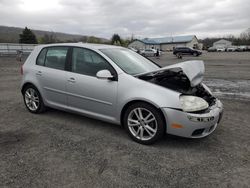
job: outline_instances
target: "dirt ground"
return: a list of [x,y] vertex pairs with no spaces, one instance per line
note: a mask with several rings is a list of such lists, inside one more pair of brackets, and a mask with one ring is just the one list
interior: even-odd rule
[[225,108],[224,116],[221,123],[213,134],[204,139],[188,139],[167,135],[159,142],[150,146],[146,146],[135,143],[129,138],[124,130],[119,126],[73,114],[51,109],[42,115],[35,115],[28,112],[23,103],[19,87],[20,81],[20,62],[16,62],[15,58],[0,57],[0,183],[0,187],[138,187],[233,187],[250,187],[250,100],[248,96],[250,92],[250,53],[205,53],[200,57],[184,57],[181,61],[170,53],[166,53],[159,59],[152,58],[163,66],[187,60],[197,59],[204,60],[206,68],[205,81],[222,101]]

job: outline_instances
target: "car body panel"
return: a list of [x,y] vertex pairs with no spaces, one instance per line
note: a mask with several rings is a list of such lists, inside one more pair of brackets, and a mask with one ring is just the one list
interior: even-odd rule
[[66,106],[67,104],[66,85],[66,72],[62,70],[57,70],[37,65],[35,66],[34,66],[36,73],[35,73],[37,78],[38,84],[43,90],[43,98],[45,99],[45,103],[47,104],[56,105]]
[[123,107],[128,103],[132,101],[144,101],[149,103],[160,109],[161,108],[165,107],[174,108],[181,108],[179,100],[179,95],[181,94],[177,92],[151,83],[134,77],[130,75],[124,74],[120,74],[119,77],[117,105],[117,110],[116,119],[119,121]]
[[192,87],[193,87],[201,83],[202,82],[205,70],[204,63],[203,61],[193,60],[195,61],[187,61],[179,63],[161,68],[158,70],[144,73],[136,75],[134,76],[140,76],[145,75],[151,73],[156,73],[161,72],[165,70],[170,70],[174,68],[181,68],[182,70],[188,78],[190,82]]
[[[69,72],[67,72],[67,80],[66,87],[67,92],[68,104],[70,107],[78,109],[79,112],[83,109],[86,111],[94,112],[98,114],[103,114],[104,116],[108,116],[112,117],[112,115],[116,113],[117,92],[117,88],[118,82],[115,81],[99,79],[96,77]],[[70,80],[74,77],[74,81]]]
[[[207,136],[213,132],[216,128],[219,122],[222,115],[223,109],[223,105],[218,99],[215,104],[211,107],[209,112],[201,114],[187,113],[179,110],[168,108],[164,108],[162,109],[165,116],[167,128],[167,133],[183,137],[194,138],[199,138]],[[191,121],[188,117],[198,118],[202,119],[203,118],[211,118],[212,120],[205,122],[197,122]],[[195,130],[199,130],[200,129],[204,129],[204,131],[199,134],[195,135],[191,135],[193,134]],[[171,126],[175,124],[177,124],[182,126],[182,128],[176,128],[173,126]]]

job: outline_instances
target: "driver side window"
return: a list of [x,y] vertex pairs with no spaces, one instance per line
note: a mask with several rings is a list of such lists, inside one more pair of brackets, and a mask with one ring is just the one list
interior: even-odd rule
[[105,59],[95,52],[91,50],[83,48],[79,48],[75,47],[72,52],[72,72],[92,76],[96,76],[96,74],[98,71],[106,69],[110,71],[112,75],[113,73],[114,75],[114,70],[113,68]]

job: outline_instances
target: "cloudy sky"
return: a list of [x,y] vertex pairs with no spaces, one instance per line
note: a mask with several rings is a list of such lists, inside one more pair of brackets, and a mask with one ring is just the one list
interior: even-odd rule
[[223,36],[227,34],[234,34],[236,35],[250,27],[250,0],[0,0],[0,25],[15,26],[21,27],[28,26],[29,28],[77,34],[92,35],[101,37],[110,38],[113,33],[117,33],[124,37],[128,37],[132,35],[139,38],[146,37],[158,37],[172,35],[195,34],[200,38],[211,36]]

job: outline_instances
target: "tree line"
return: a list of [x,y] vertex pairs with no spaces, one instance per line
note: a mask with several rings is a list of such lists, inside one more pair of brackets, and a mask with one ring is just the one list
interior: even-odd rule
[[[45,34],[44,36],[37,39],[35,35],[31,30],[26,27],[25,27],[23,31],[20,35],[19,43],[38,44],[48,44],[52,43],[69,42],[79,42],[96,43],[109,44],[127,47],[130,42],[133,41],[133,37],[124,39],[119,36],[119,34],[113,34],[109,42],[104,42],[99,38],[92,36],[86,37],[88,36],[83,36],[82,38],[74,40],[60,41],[59,41],[54,33],[49,34]],[[237,37],[233,35],[229,35],[222,37],[212,37],[199,40],[199,42],[203,43],[204,49],[206,49],[214,45],[213,44],[213,43],[221,39],[223,39],[231,41],[233,45],[250,45],[250,28],[245,31],[241,33],[239,37]]]
[[132,36],[131,39],[123,39],[117,34],[113,34],[113,35],[110,40],[110,42],[103,42],[101,39],[94,36],[88,36],[90,37],[84,36],[79,39],[73,40],[59,41],[54,33],[48,34],[44,34],[44,36],[37,39],[36,35],[32,32],[32,30],[26,27],[25,27],[21,34],[19,36],[19,43],[34,44],[48,44],[53,43],[72,42],[79,42],[96,43],[109,44],[123,46],[128,46],[128,44],[133,40]]

